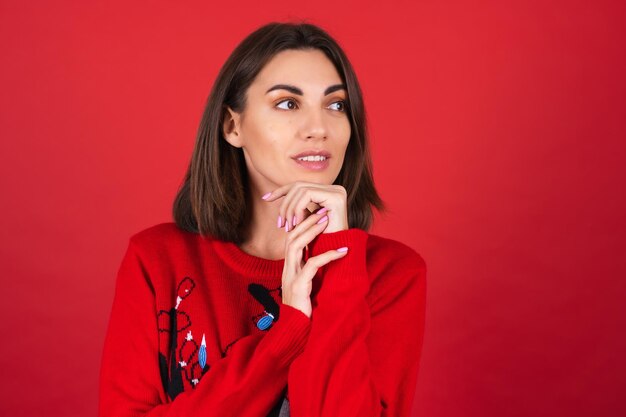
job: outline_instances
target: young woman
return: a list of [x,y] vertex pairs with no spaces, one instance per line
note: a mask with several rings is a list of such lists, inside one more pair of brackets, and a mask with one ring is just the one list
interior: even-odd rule
[[101,365],[99,416],[285,416],[291,414],[298,417],[409,416],[416,385],[424,324],[426,264],[420,255],[404,243],[367,233],[372,220],[372,205],[381,211],[385,208],[374,187],[362,95],[354,70],[340,47],[325,31],[311,24],[271,23],[252,32],[232,53],[218,75],[203,114],[191,162],[172,211],[175,222],[159,224],[132,235],[117,276],[116,288]]

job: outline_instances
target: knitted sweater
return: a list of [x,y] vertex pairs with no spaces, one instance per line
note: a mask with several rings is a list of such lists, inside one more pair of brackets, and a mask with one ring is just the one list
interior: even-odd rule
[[162,416],[215,416],[260,417],[291,414],[296,417],[409,416],[415,391],[424,330],[426,265],[422,257],[407,245],[354,228],[317,236],[309,245],[309,257],[344,246],[349,247],[348,254],[319,268],[313,280],[311,319],[291,306],[282,304],[281,284],[284,259],[268,260],[248,254],[232,243],[181,230],[173,223],[162,223],[132,235],[117,274],[114,297],[101,362],[99,400],[99,417]]

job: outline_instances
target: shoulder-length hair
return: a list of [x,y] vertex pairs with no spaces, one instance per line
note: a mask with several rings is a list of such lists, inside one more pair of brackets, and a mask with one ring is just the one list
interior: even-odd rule
[[173,219],[181,229],[239,244],[246,242],[247,227],[251,218],[251,207],[247,170],[242,149],[232,146],[224,139],[223,124],[227,106],[239,113],[245,109],[247,89],[264,66],[277,53],[287,49],[303,50],[316,49],[322,51],[334,65],[347,89],[347,113],[351,128],[351,134],[341,170],[333,184],[341,185],[346,189],[349,227],[368,231],[373,220],[372,205],[381,213],[387,208],[375,189],[368,139],[365,110],[361,90],[355,73],[344,51],[330,35],[318,26],[307,23],[281,23],[273,22],[260,27],[246,37],[233,51],[220,70],[208,98],[200,123],[192,156],[187,172],[173,204]]

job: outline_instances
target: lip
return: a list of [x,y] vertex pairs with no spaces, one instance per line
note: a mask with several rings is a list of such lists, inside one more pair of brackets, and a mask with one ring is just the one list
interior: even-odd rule
[[312,171],[321,171],[329,167],[329,161],[330,157],[322,161],[305,161],[299,160],[295,157],[294,160],[298,165]]
[[296,159],[300,157],[313,155],[314,156],[318,155],[326,157],[327,159],[331,157],[330,153],[324,150],[318,150],[312,149],[310,150],[304,151],[296,155],[292,156],[292,158],[298,160]]

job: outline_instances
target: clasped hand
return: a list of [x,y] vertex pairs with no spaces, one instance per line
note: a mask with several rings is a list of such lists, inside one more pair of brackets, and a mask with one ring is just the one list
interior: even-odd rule
[[[344,187],[339,185],[328,185],[298,181],[278,188],[263,196],[264,200],[268,202],[283,198],[279,211],[277,222],[277,227],[284,227],[288,234],[285,244],[285,259],[282,278],[282,302],[301,311],[310,318],[312,313],[311,299],[312,281],[318,269],[322,266],[334,260],[346,256],[348,248],[337,248],[307,259],[305,263],[303,256],[304,249],[320,233],[330,233],[348,229],[347,204],[347,193]],[[320,206],[318,210],[308,210],[311,205]]]

